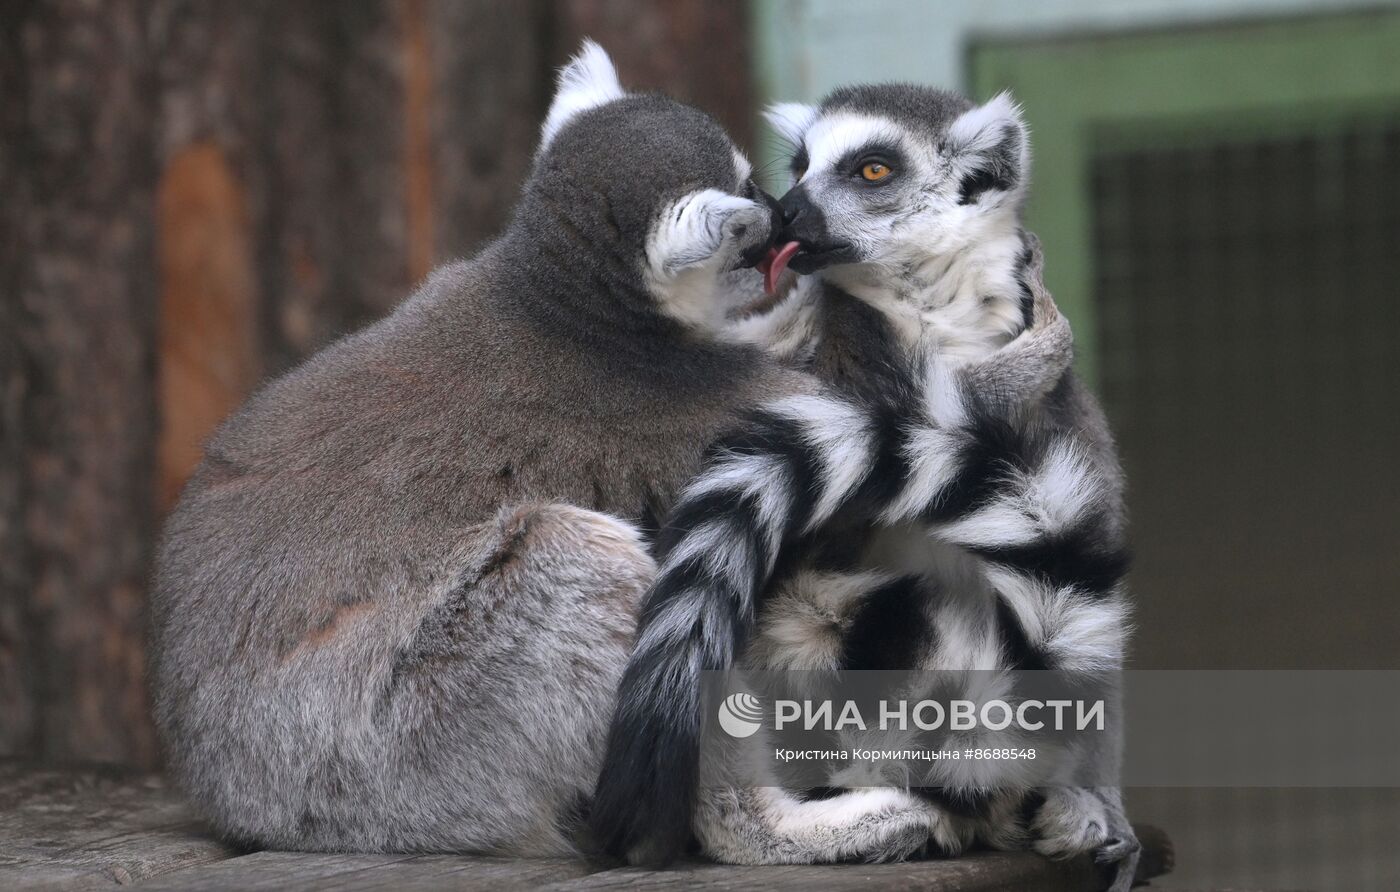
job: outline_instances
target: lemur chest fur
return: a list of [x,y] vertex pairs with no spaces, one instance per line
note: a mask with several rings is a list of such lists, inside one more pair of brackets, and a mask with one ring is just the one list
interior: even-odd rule
[[[990,355],[1020,333],[1024,326],[1023,289],[1020,277],[1025,247],[1019,226],[1014,230],[948,254],[929,254],[892,273],[886,271],[845,283],[859,298],[883,311],[906,344],[934,342],[939,356],[956,364],[971,363]],[[961,599],[981,600],[993,597],[977,558],[957,546],[931,539],[922,523],[905,523],[874,531],[865,555],[865,565],[936,581]]]
[[854,265],[829,272],[833,282],[884,314],[906,344],[932,343],[940,356],[957,364],[980,360],[1012,340],[1024,327],[1022,283],[1019,278],[1024,243],[1019,229],[957,251],[925,253],[895,266]]

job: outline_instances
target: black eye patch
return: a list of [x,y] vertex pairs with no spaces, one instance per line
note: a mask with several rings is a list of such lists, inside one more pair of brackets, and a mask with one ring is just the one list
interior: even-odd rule
[[845,153],[838,161],[835,167],[836,174],[845,177],[859,178],[861,169],[867,164],[877,163],[888,167],[892,172],[888,178],[878,181],[883,183],[895,177],[905,166],[905,157],[897,146],[891,143],[875,142]]
[[791,160],[791,170],[794,175],[799,176],[805,172],[809,164],[809,155],[805,146],[799,146]]

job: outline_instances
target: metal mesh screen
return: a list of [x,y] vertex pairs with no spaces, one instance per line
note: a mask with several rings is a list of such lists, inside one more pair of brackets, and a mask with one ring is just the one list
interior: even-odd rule
[[[1166,149],[1100,146],[1094,157],[1096,303],[1101,327],[1102,393],[1118,435],[1129,477],[1136,561],[1132,584],[1138,606],[1137,667],[1400,668],[1400,245],[1400,120],[1400,114],[1263,139],[1177,136]],[[1400,791],[1157,791],[1141,791],[1134,801],[1135,818],[1159,822],[1178,840],[1181,882],[1248,883],[1331,889],[1400,888]]]
[[1139,652],[1141,666],[1399,667],[1400,609],[1383,593],[1400,594],[1400,304],[1400,120],[1399,116],[1319,135],[1255,142],[1222,142],[1156,151],[1103,152],[1095,163],[1097,304],[1102,324],[1103,392],[1129,468],[1138,559],[1133,585],[1145,613]]

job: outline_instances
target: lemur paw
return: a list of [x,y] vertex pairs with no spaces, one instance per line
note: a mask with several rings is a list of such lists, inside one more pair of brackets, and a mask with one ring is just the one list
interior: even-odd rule
[[1059,787],[1046,790],[1044,796],[1045,800],[1031,822],[1032,848],[1040,854],[1053,858],[1066,858],[1098,849],[1109,842],[1109,815],[1103,802],[1088,789]]
[[830,801],[843,807],[867,813],[843,832],[834,854],[837,861],[861,861],[869,863],[886,863],[906,860],[924,853],[940,817],[938,812],[904,793],[888,788],[868,788],[848,791]]
[[881,828],[870,847],[860,855],[860,859],[868,863],[889,863],[907,860],[924,854],[930,838],[927,822],[915,815],[907,815],[891,821],[887,827]]
[[673,276],[686,269],[717,260],[727,267],[735,264],[743,253],[756,245],[766,245],[770,234],[771,210],[752,200],[713,189],[705,189],[682,197],[668,210],[662,212],[660,224],[650,237],[648,249],[649,261],[655,274],[664,277]]
[[975,821],[940,810],[929,835],[929,853],[943,857],[955,857],[970,847],[977,837],[977,826]]
[[[725,215],[723,225],[723,241],[738,246],[745,245],[752,240],[750,236],[762,235],[765,243],[771,221],[771,211],[755,202],[745,199],[738,199],[742,204],[737,205]],[[761,233],[755,232],[754,229],[761,230]]]
[[1024,793],[1017,791],[993,796],[977,816],[961,819],[969,823],[977,839],[986,847],[999,851],[1020,851],[1028,849],[1031,844],[1031,836],[1024,822],[1023,807]]

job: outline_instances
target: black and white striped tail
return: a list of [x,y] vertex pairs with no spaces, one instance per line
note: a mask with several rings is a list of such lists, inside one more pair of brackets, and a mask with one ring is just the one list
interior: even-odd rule
[[729,668],[755,620],[757,594],[765,588],[783,544],[831,517],[869,473],[875,441],[866,412],[838,397],[812,396],[784,400],[754,414],[735,432],[710,448],[703,473],[687,488],[658,537],[659,574],[641,610],[637,645],[624,674],[592,814],[594,832],[605,849],[641,862],[662,862],[679,853],[688,840],[698,761],[701,671]]
[[757,595],[766,588],[782,546],[830,519],[839,509],[856,504],[915,504],[916,499],[899,499],[905,487],[888,485],[889,479],[904,479],[927,495],[917,507],[946,493],[972,491],[977,486],[958,479],[964,468],[985,475],[994,467],[977,441],[979,424],[967,422],[980,416],[950,373],[932,373],[921,400],[909,395],[883,410],[832,395],[795,397],[767,406],[710,450],[704,471],[686,490],[658,539],[659,574],[642,609],[637,646],[624,675],[593,812],[594,829],[605,848],[644,861],[664,860],[680,851],[688,838],[697,764],[701,671],[729,668],[755,622]]
[[834,396],[800,396],[769,406],[712,449],[703,472],[683,494],[658,542],[660,571],[643,607],[636,649],[624,674],[593,814],[595,831],[606,848],[645,861],[663,861],[679,852],[688,840],[698,757],[700,672],[730,667],[755,621],[758,594],[766,589],[782,547],[848,508],[886,522],[923,520],[939,535],[984,557],[999,597],[1004,648],[1012,668],[1102,669],[1118,665],[1126,616],[1116,592],[1127,563],[1109,492],[1068,432],[1043,432],[1011,424],[1013,412],[967,390],[955,372],[932,363],[919,390],[874,407]]

